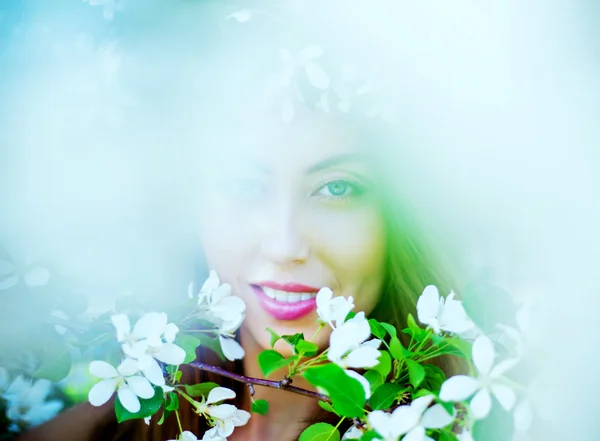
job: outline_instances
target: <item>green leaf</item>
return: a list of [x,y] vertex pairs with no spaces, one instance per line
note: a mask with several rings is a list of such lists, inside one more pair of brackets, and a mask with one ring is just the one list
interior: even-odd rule
[[296,357],[292,357],[286,358],[278,352],[274,350],[263,350],[258,356],[258,362],[263,374],[267,377],[272,373],[277,370],[288,365],[297,359]]
[[208,396],[209,392],[214,388],[220,386],[216,383],[212,382],[205,382],[201,383],[192,385],[185,385],[186,393],[192,397],[204,396],[204,397]]
[[201,342],[200,338],[188,334],[178,333],[174,342],[174,343],[182,348],[186,352],[186,356],[183,362],[183,364],[189,363],[195,360],[197,356],[196,351],[197,347],[201,345]]
[[402,331],[412,336],[412,338],[418,342],[421,342],[427,337],[428,333],[425,329],[421,328],[416,322],[412,314],[409,314],[407,318],[408,330]]
[[385,380],[379,371],[378,371],[373,368],[373,369],[368,370],[363,376],[369,382],[370,388],[373,391],[383,384]]
[[302,374],[308,382],[317,387],[324,389],[332,401],[333,407],[340,416],[351,417],[359,417],[364,415],[365,395],[364,390],[359,381],[348,376],[343,369],[335,364],[327,364],[309,368]]
[[383,322],[380,323],[380,324],[388,333],[391,337],[396,337],[397,335],[397,331],[395,327],[387,323]]
[[463,299],[463,306],[471,320],[485,332],[496,331],[496,324],[501,323],[512,326],[516,325],[515,321],[516,309],[511,297],[506,291],[483,280],[468,283],[462,293]]
[[163,424],[165,419],[169,417],[171,413],[173,412],[165,409],[164,408],[162,414],[157,424],[160,425],[162,425]]
[[302,339],[298,341],[294,347],[295,352],[299,354],[301,353],[305,356],[311,357],[318,353],[318,347],[316,344]]
[[472,343],[469,342],[457,337],[445,337],[433,335],[432,340],[435,346],[436,346],[441,350],[440,355],[446,354],[459,356],[467,360],[471,360],[472,348]]
[[197,338],[200,340],[200,345],[207,348],[211,350],[218,355],[221,361],[225,361],[226,360],[224,356],[218,339],[209,335],[205,333],[200,333]]
[[141,407],[140,411],[136,413],[132,413],[125,409],[118,398],[115,401],[115,411],[118,423],[133,419],[139,419],[154,415],[159,410],[163,403],[164,399],[162,388],[158,387],[154,387],[155,392],[153,397],[149,399],[140,399]]
[[179,400],[177,394],[174,392],[169,392],[167,395],[166,400],[165,409],[169,411],[174,411],[178,410],[179,406]]
[[330,403],[325,401],[319,400],[318,403],[321,408],[329,412],[333,413],[337,415],[337,413]]
[[382,439],[380,437],[375,431],[371,430],[372,431],[365,432],[360,439],[360,441],[367,441],[378,440]]
[[63,380],[70,372],[72,363],[72,359],[70,349],[62,337],[55,333],[45,335],[40,343],[39,354],[41,359],[41,363],[33,374],[33,377],[47,379],[53,382],[57,382]]
[[375,390],[369,400],[369,403],[374,410],[385,410],[390,408],[394,403],[399,394],[403,392],[404,388],[400,385],[395,383],[386,383],[383,384]]
[[373,367],[372,369],[380,373],[385,380],[389,374],[391,370],[391,359],[390,355],[386,350],[382,350],[378,359],[378,364]]
[[422,385],[428,389],[435,392],[438,394],[441,388],[441,386],[446,379],[447,378],[444,372],[438,367],[434,365],[430,364],[424,364],[422,365],[425,370],[425,378]]
[[340,441],[340,435],[337,429],[333,426],[329,424],[325,423],[317,423],[310,426],[302,432],[299,438],[299,441]]
[[266,328],[266,329],[269,333],[271,337],[270,338],[270,344],[271,348],[273,348],[276,342],[282,338],[282,337],[273,330],[270,328]]
[[252,404],[252,409],[251,407],[252,412],[257,413],[263,415],[267,414],[269,408],[269,404],[266,400],[262,399],[258,399],[260,400],[253,401]]
[[390,340],[389,346],[390,348],[390,352],[394,359],[398,360],[402,360],[405,358],[404,355],[404,351],[405,349],[397,337],[393,336]]
[[301,340],[305,338],[304,337],[302,333],[295,333],[297,334],[289,335],[285,335],[281,336],[281,338],[293,347]]
[[370,326],[371,332],[374,336],[382,340],[385,338],[385,331],[382,325],[382,324],[375,319],[369,319],[368,321]]
[[411,384],[414,388],[417,388],[425,378],[425,370],[422,365],[415,361],[410,359],[405,360],[408,369],[409,375],[409,380]]

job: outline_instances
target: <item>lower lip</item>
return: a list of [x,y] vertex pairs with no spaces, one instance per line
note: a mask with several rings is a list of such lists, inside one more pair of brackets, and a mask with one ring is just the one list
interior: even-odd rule
[[281,302],[268,296],[259,286],[250,285],[257,296],[263,309],[269,313],[270,315],[279,320],[296,320],[309,314],[316,309],[316,297],[292,303],[288,302]]

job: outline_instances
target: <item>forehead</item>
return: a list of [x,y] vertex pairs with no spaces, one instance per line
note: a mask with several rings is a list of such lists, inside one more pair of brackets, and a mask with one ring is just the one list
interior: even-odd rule
[[349,156],[356,159],[361,159],[364,152],[352,136],[350,128],[330,118],[310,114],[297,118],[288,124],[263,115],[255,115],[217,134],[220,140],[208,152],[216,160],[211,162],[224,166],[235,163],[261,166],[263,169],[305,170],[316,164],[333,158]]

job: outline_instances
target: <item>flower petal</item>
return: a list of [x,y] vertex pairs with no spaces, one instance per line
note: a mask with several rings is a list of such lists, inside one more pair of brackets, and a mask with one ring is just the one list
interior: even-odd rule
[[24,277],[24,280],[27,286],[33,287],[38,286],[43,286],[47,284],[50,278],[50,273],[48,269],[44,267],[38,266],[31,270],[26,273]]
[[518,364],[520,360],[515,358],[504,360],[499,363],[492,369],[490,373],[490,377],[497,378],[501,376],[506,372],[511,369]]
[[450,424],[454,421],[454,417],[448,413],[444,407],[439,404],[435,404],[435,405],[427,409],[423,415],[421,423],[425,428],[438,429],[445,427]]
[[438,314],[440,297],[437,287],[433,285],[428,285],[423,291],[417,302],[417,315],[420,322],[424,324],[429,324],[429,322],[432,318],[436,318]]
[[247,424],[251,416],[251,414],[250,413],[246,411],[241,409],[237,409],[237,411],[235,415],[232,419],[234,426],[238,427]]
[[486,417],[489,413],[491,409],[492,404],[491,397],[489,393],[486,389],[481,389],[473,398],[470,402],[469,406],[471,410],[474,419],[482,419]]
[[138,320],[134,327],[133,332],[138,338],[147,338],[156,335],[160,336],[164,331],[167,325],[167,315],[164,313],[151,312],[146,314]]
[[316,62],[308,61],[305,65],[305,72],[309,82],[315,88],[323,90],[328,88],[330,84],[330,79],[323,67]]
[[146,367],[142,369],[142,372],[147,379],[152,383],[158,386],[162,386],[165,385],[165,381],[163,373],[157,361],[151,358],[151,361]]
[[417,398],[410,403],[410,407],[414,410],[421,416],[434,399],[436,397],[433,395],[428,395]]
[[237,359],[241,359],[245,356],[245,352],[241,345],[235,340],[230,338],[222,337],[224,336],[219,336],[219,341],[224,355],[228,360],[233,361]]
[[418,425],[407,433],[402,439],[404,441],[425,441],[426,437],[425,436],[425,429],[422,425]]
[[362,346],[349,353],[345,360],[346,366],[353,368],[369,368],[374,366],[378,364],[378,359],[381,354],[378,350],[370,346]]
[[524,400],[516,406],[513,415],[515,430],[523,432],[528,430],[533,420],[533,413],[532,408],[528,400]]
[[179,330],[179,328],[173,323],[169,323],[166,327],[164,331],[164,336],[165,340],[169,343],[173,343]]
[[465,400],[475,393],[479,386],[479,382],[474,378],[464,375],[457,375],[448,379],[442,384],[439,396],[441,400],[448,402],[453,402]]
[[492,341],[486,335],[480,335],[473,344],[472,353],[473,362],[481,375],[487,375],[490,373],[495,357],[495,352]]
[[89,372],[96,377],[105,379],[117,377],[119,375],[116,368],[104,361],[97,360],[91,362],[89,366]]
[[368,420],[369,424],[377,433],[387,439],[392,433],[392,427],[393,421],[391,415],[381,410],[376,410],[368,413]]
[[106,379],[102,380],[93,386],[90,390],[88,394],[88,399],[90,403],[94,406],[100,406],[106,403],[111,397],[115,391],[117,383],[117,379]]
[[155,391],[148,380],[148,379],[138,375],[126,378],[127,384],[135,394],[141,398],[148,399],[154,397]]
[[180,347],[173,343],[165,343],[160,346],[158,350],[154,355],[156,359],[170,365],[174,365],[176,366],[182,364],[186,356],[185,351]]
[[510,410],[514,405],[516,401],[516,395],[513,389],[503,384],[497,383],[492,383],[491,388],[492,392],[497,399],[505,410]]
[[111,316],[111,320],[116,329],[117,337],[117,341],[121,342],[124,340],[126,335],[130,333],[131,329],[130,323],[127,315],[123,314],[119,314]]
[[134,374],[139,371],[139,366],[137,361],[131,358],[125,358],[117,368],[118,373],[123,376],[130,376]]
[[233,418],[237,412],[237,408],[233,405],[229,404],[219,404],[221,405],[209,406],[207,412],[211,417],[222,420]]
[[141,408],[141,404],[138,398],[131,388],[124,384],[119,388],[117,394],[118,398],[121,403],[125,409],[132,413],[137,413]]
[[216,387],[209,392],[207,399],[206,404],[210,404],[222,401],[227,399],[231,399],[235,398],[236,394],[233,390],[227,388],[221,387]]
[[421,412],[415,408],[412,408],[408,405],[402,405],[395,409],[392,415],[392,435],[399,436],[407,433],[417,426],[421,417]]

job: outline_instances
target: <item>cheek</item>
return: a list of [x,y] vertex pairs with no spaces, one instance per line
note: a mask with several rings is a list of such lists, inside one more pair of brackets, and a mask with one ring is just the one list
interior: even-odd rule
[[385,239],[383,223],[381,217],[375,208],[369,207],[363,209],[332,215],[326,221],[322,220],[313,226],[313,234],[315,235],[316,251],[329,268],[343,296],[353,296],[358,310],[369,312],[377,301],[383,285],[385,269]]

